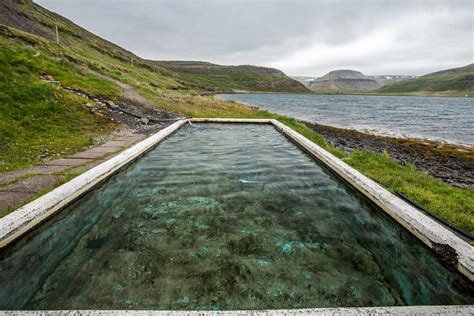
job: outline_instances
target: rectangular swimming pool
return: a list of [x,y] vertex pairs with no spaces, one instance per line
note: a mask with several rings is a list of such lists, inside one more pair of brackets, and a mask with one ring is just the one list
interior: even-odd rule
[[474,303],[472,283],[458,273],[445,268],[428,248],[289,140],[270,125],[209,123],[186,125],[136,161],[125,167],[95,189],[89,192],[43,224],[0,252],[0,309],[141,309],[186,310],[285,309],[342,306],[449,305]]

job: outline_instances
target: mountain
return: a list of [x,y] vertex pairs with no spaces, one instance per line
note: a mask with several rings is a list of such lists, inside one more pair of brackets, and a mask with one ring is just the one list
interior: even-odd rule
[[462,96],[466,95],[470,96],[474,96],[474,64],[470,64],[463,67],[455,68],[436,72],[425,75],[414,79],[408,80],[383,87],[375,91],[376,93],[389,94],[400,94],[423,95],[457,96]]
[[240,90],[278,92],[303,92],[308,91],[302,84],[288,77],[279,70],[253,66],[223,66],[200,62],[164,62],[145,60],[123,48],[99,37],[73,23],[69,20],[45,9],[29,0],[3,0],[0,4],[0,23],[13,28],[45,38],[52,41],[56,41],[56,27],[58,27],[59,43],[92,60],[99,54],[117,61],[128,63],[132,62],[136,66],[144,68],[154,72],[163,77],[162,83],[167,87],[200,91],[227,91]]
[[153,63],[159,66],[179,74],[185,80],[196,85],[202,86],[206,90],[211,91],[215,90],[224,91],[237,91],[241,90],[256,91],[265,91],[308,92],[307,88],[299,82],[286,76],[283,72],[277,69],[249,65],[229,66],[218,65],[206,62],[190,61],[154,61]]
[[319,92],[342,91],[359,91],[372,90],[380,87],[381,85],[378,81],[365,75],[360,72],[352,70],[336,70],[330,72],[322,77],[318,78],[310,83],[308,86],[311,90]]

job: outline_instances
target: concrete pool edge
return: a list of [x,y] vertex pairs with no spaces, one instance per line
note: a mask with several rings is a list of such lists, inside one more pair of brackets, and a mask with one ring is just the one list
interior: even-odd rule
[[189,120],[180,120],[98,166],[84,173],[41,197],[0,219],[0,249],[5,247],[31,229],[58,211],[137,158],[188,122],[231,123],[256,123],[271,124],[309,154],[347,182],[396,221],[404,227],[430,248],[440,255],[457,256],[456,269],[470,280],[474,282],[474,252],[473,247],[446,228],[382,187],[347,164],[292,129],[276,120],[270,119],[237,119],[215,118],[198,118]]
[[124,166],[132,162],[182,126],[188,121],[186,120],[180,120],[147,138],[101,164],[91,169],[49,192],[35,200],[19,208],[11,213],[0,219],[0,250],[4,248],[30,230],[63,208],[118,171]]
[[450,230],[426,215],[405,201],[390,192],[377,183],[353,168],[297,132],[275,119],[230,119],[220,118],[216,119],[207,118],[203,119],[191,119],[190,122],[229,123],[262,123],[271,124],[277,129],[298,145],[305,151],[339,176],[381,209],[441,257],[448,260],[453,256],[458,257],[454,267],[470,280],[474,282],[474,250],[471,245],[457,236]]
[[[245,310],[223,311],[174,311],[134,310],[69,310],[47,311],[21,311],[21,315],[30,315],[34,316],[41,315],[47,316],[68,315],[88,315],[92,316],[99,315],[103,316],[122,315],[137,315],[141,316],[152,315],[157,315],[162,316],[167,315],[174,316],[223,315],[249,315],[260,316],[275,315],[279,316],[288,315],[298,315],[302,316],[309,315],[406,315],[467,315],[473,312],[474,306],[412,306],[390,307],[373,307],[333,308],[298,309],[290,310]],[[17,315],[18,311],[0,311],[0,315]]]
[[[47,316],[66,315],[88,315],[92,316],[97,315],[107,316],[118,315],[137,315],[141,316],[152,315],[187,316],[210,315],[220,316],[225,315],[246,315],[263,316],[274,315],[278,316],[289,315],[298,315],[302,316],[309,315],[384,315],[467,315],[473,312],[473,306],[462,306],[455,305],[451,306],[410,306],[388,307],[335,307],[323,308],[287,309],[251,310],[219,311],[173,311],[135,310],[77,310],[43,311],[21,311],[21,315],[30,315],[34,316],[41,315]],[[18,311],[0,311],[0,315],[17,315]]]

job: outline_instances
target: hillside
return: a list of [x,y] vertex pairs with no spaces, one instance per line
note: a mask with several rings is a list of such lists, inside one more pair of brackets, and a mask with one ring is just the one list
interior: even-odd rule
[[[87,108],[89,101],[41,79],[51,78],[61,84],[94,96],[128,104],[135,104],[137,98],[127,99],[127,95],[138,96],[140,105],[181,116],[218,115],[227,116],[238,115],[248,110],[239,105],[221,102],[212,98],[196,97],[192,96],[207,91],[254,90],[285,91],[288,86],[290,91],[301,90],[300,85],[276,70],[249,66],[231,67],[212,66],[218,73],[216,78],[205,80],[200,73],[190,75],[181,68],[174,70],[169,63],[144,60],[124,49],[89,32],[70,21],[37,5],[31,1],[3,0],[0,5],[0,105],[0,172],[12,170],[35,164],[42,160],[73,153],[94,143],[95,139],[120,126],[107,118],[105,113]],[[56,43],[56,25],[59,32],[59,44]]]
[[[113,58],[114,62],[133,63],[134,65],[156,73],[160,78],[160,82],[154,83],[161,87],[186,90],[205,91],[228,91],[239,90],[277,92],[303,92],[307,90],[303,85],[288,77],[279,70],[252,66],[222,66],[199,62],[161,62],[145,60],[122,48],[89,32],[63,17],[47,10],[29,0],[3,0],[0,4],[0,23],[10,27],[43,37],[52,41],[56,40],[55,26],[58,26],[60,43],[76,52],[82,54],[83,58],[91,60],[97,59],[97,54],[104,55],[99,58],[108,57]],[[108,70],[108,75],[116,75],[120,70]]]
[[330,72],[322,77],[318,78],[310,83],[308,87],[314,91],[320,92],[343,91],[361,91],[372,90],[380,87],[381,85],[379,82],[372,78],[366,76],[360,72],[352,70],[336,70]]
[[463,67],[446,70],[428,74],[417,78],[397,83],[378,89],[374,92],[384,94],[406,94],[419,95],[462,96],[466,95],[470,96],[474,96],[474,64],[470,64]]
[[[13,170],[36,164],[41,161],[74,153],[94,143],[97,138],[109,134],[113,130],[122,127],[102,109],[91,108],[89,100],[60,87],[69,87],[97,97],[144,108],[151,107],[161,111],[156,115],[195,116],[205,115],[238,116],[249,109],[240,105],[221,102],[213,98],[196,97],[192,96],[207,91],[222,91],[226,85],[236,89],[257,90],[263,87],[270,92],[273,82],[285,81],[285,76],[277,71],[251,67],[235,67],[242,78],[248,69],[250,77],[259,79],[253,82],[249,79],[242,87],[230,77],[222,74],[225,70],[220,69],[219,86],[212,85],[212,82],[201,83],[199,79],[194,77],[187,80],[187,74],[164,67],[162,63],[145,60],[122,48],[91,33],[68,20],[29,1],[4,0],[0,4],[0,105],[0,172]],[[274,84],[275,89],[285,89],[286,85]],[[56,25],[59,32],[59,44],[56,43]],[[45,78],[51,79],[59,84],[50,84]],[[292,80],[286,79],[290,84],[297,87]],[[270,85],[264,87],[263,81]]]
[[271,68],[260,67],[249,65],[229,66],[225,66],[204,62],[182,61],[154,61],[152,63],[177,73],[185,80],[208,91],[237,91],[241,90],[256,91],[263,91],[308,92],[307,88],[297,81],[288,77],[279,70]]

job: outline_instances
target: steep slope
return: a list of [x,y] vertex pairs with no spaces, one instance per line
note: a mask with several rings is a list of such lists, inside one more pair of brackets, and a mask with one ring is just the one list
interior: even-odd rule
[[322,77],[318,78],[310,83],[309,87],[311,90],[323,92],[328,91],[361,91],[374,89],[378,88],[382,85],[372,78],[366,76],[360,72],[352,70],[336,70],[330,72]]
[[204,62],[182,61],[158,61],[152,63],[180,74],[181,78],[196,85],[201,85],[205,90],[212,91],[216,90],[225,91],[237,91],[239,90],[262,91],[308,92],[307,88],[297,81],[288,77],[282,72],[276,69],[249,65],[229,66],[225,66]]
[[[156,73],[161,76],[160,80],[154,84],[164,88],[204,91],[226,91],[239,90],[262,91],[308,91],[301,85],[278,70],[247,66],[227,66],[211,65],[216,70],[211,74],[202,67],[195,67],[191,75],[189,71],[190,62],[178,63],[158,62],[145,60],[122,48],[91,33],[59,15],[45,9],[29,0],[3,0],[0,4],[0,23],[33,34],[55,41],[56,37],[56,26],[58,27],[60,44],[70,48],[91,60],[97,59],[97,54],[104,55],[99,57],[109,57],[124,63],[132,63],[136,66],[145,68]],[[113,75],[114,70],[110,69],[108,75]],[[194,63],[199,66],[205,63]],[[115,68],[115,72],[121,71]]]
[[35,164],[43,159],[52,158],[77,152],[86,146],[92,145],[96,137],[110,133],[116,126],[113,122],[100,115],[92,114],[86,106],[87,100],[47,82],[39,80],[42,75],[59,79],[65,84],[77,87],[95,94],[110,97],[115,97],[119,95],[117,87],[108,81],[93,76],[67,60],[58,58],[47,51],[48,40],[1,26],[0,27],[0,172],[12,170]]
[[428,74],[420,77],[380,88],[381,89],[376,90],[377,93],[396,94],[442,95],[465,96],[463,95],[474,96],[474,64],[470,64],[463,67],[446,70]]

